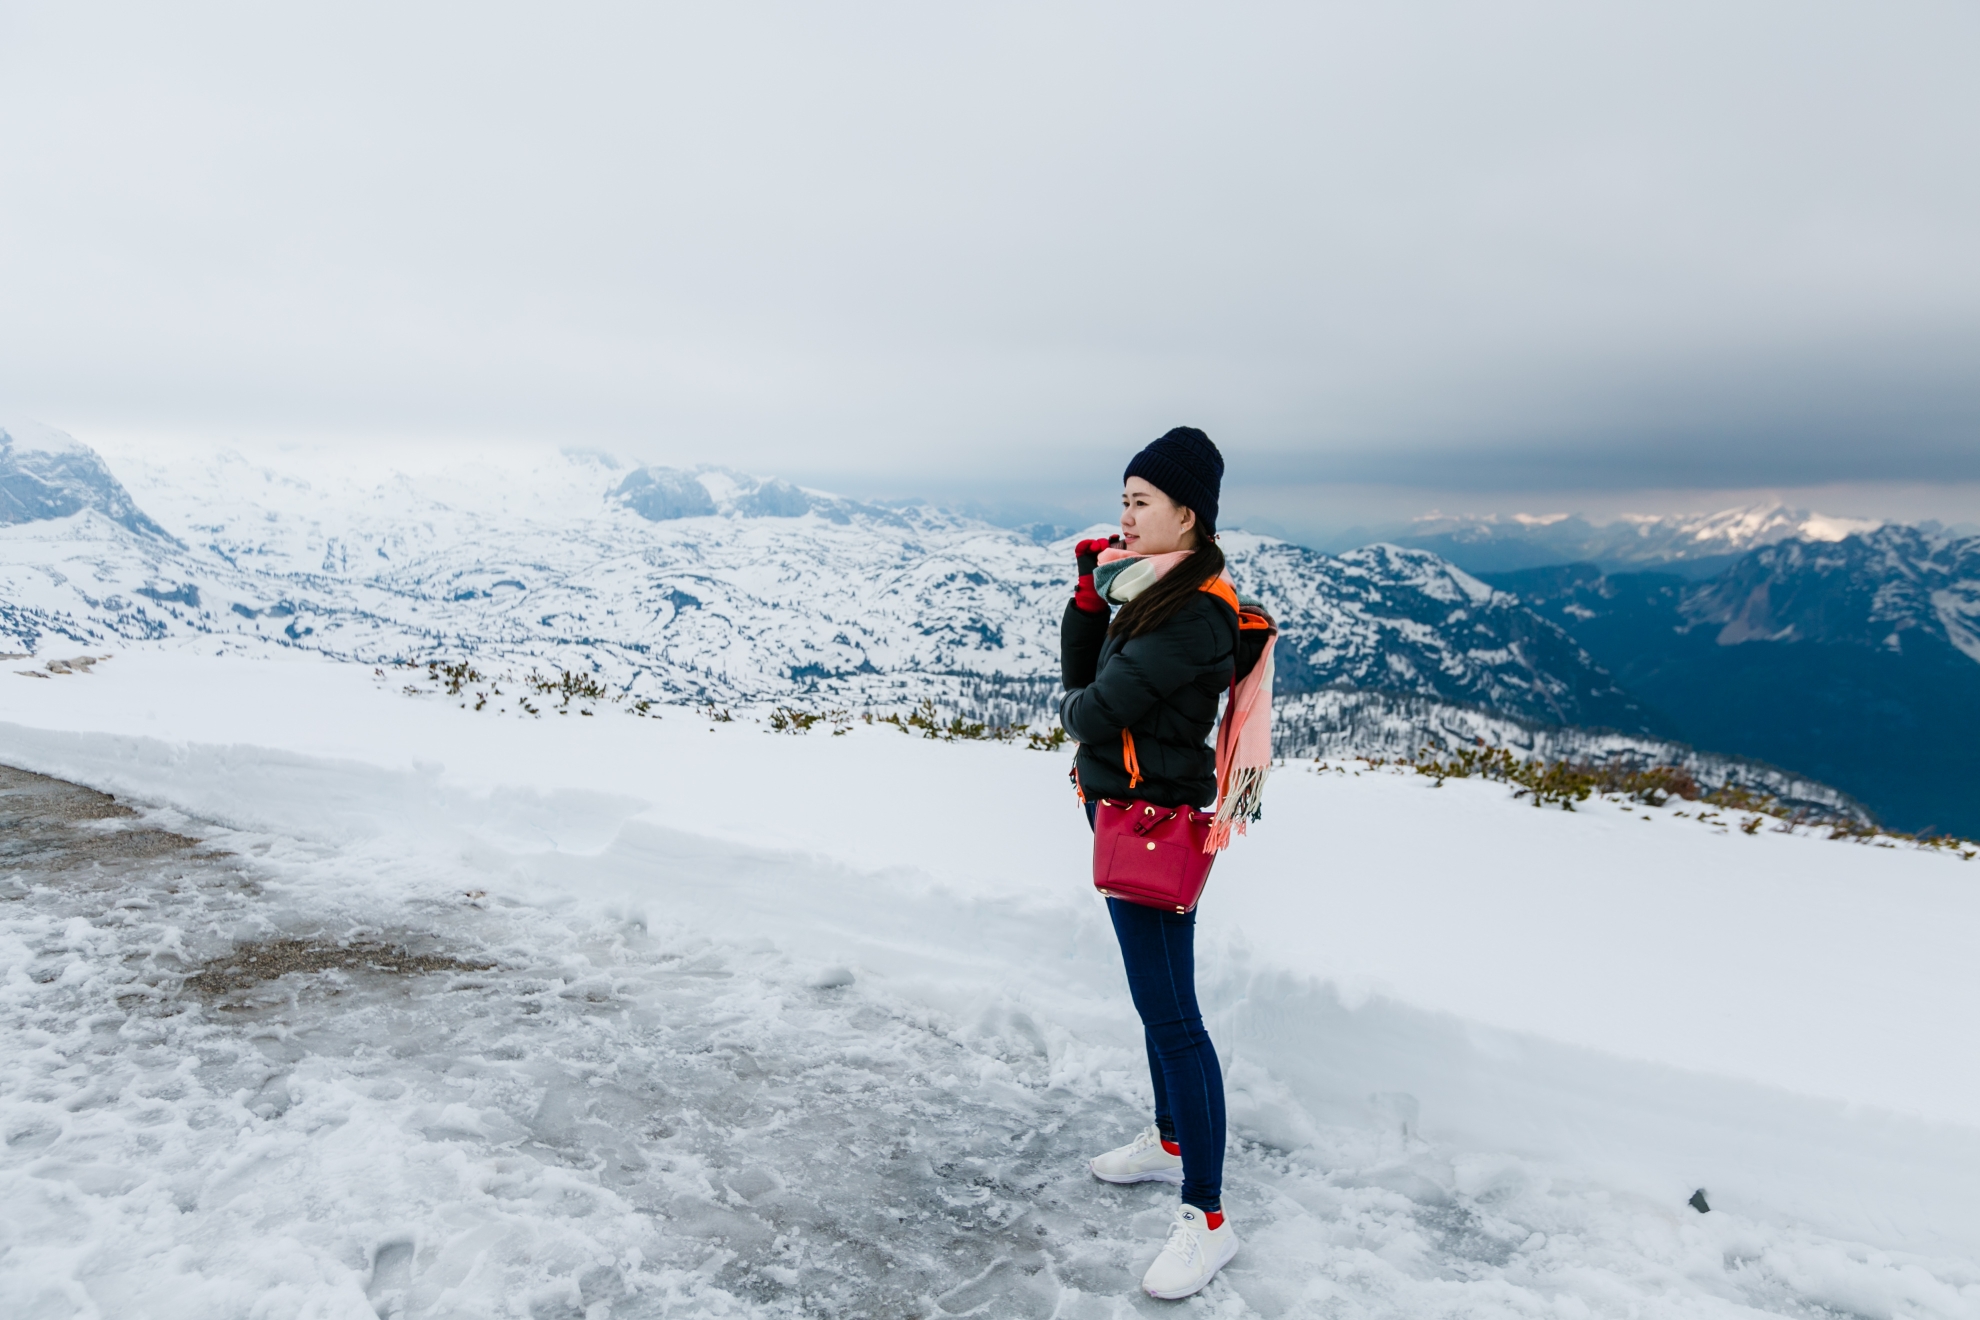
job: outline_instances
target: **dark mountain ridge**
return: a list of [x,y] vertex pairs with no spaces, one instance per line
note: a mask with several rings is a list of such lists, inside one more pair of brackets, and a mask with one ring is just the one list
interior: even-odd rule
[[1567,630],[1670,734],[1696,746],[1761,759],[1833,784],[1861,799],[1893,827],[1980,834],[1980,656],[1973,622],[1980,617],[1980,538],[1953,538],[1895,525],[1834,542],[1785,541],[1751,551],[1715,577],[1696,582],[1662,571],[1607,573],[1589,563],[1480,575]]

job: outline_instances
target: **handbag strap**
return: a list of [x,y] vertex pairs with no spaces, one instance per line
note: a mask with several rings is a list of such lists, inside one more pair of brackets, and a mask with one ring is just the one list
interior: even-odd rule
[[1130,777],[1130,790],[1137,788],[1142,781],[1142,777],[1132,733],[1124,727],[1122,731],[1123,749],[1123,764]]

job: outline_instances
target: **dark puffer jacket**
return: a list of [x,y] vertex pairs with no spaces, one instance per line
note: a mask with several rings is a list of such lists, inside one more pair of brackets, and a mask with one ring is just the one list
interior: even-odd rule
[[[1200,592],[1159,629],[1125,642],[1107,635],[1110,615],[1084,612],[1069,603],[1062,624],[1062,681],[1066,691],[1060,707],[1061,724],[1080,745],[1075,764],[1085,798],[1142,799],[1157,805],[1207,807],[1216,801],[1215,752],[1209,741],[1224,696],[1233,681],[1239,633],[1236,613],[1216,595]],[[1143,781],[1135,788],[1124,765],[1122,729],[1131,732]]]

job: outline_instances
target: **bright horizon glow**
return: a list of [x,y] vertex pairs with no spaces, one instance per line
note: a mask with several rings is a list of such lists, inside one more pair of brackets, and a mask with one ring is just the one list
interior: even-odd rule
[[[1835,522],[1936,522],[1962,534],[1980,533],[1980,483],[1871,483],[1738,489],[1547,492],[1441,492],[1414,487],[1337,486],[1277,488],[1261,483],[1226,484],[1227,530],[1258,533],[1304,544],[1344,548],[1340,539],[1355,530],[1392,534],[1412,523],[1451,517],[1482,517],[1538,525],[1578,516],[1597,526],[1627,519],[1701,515],[1776,505]],[[462,438],[378,437],[263,440],[114,430],[74,437],[93,448],[128,486],[138,467],[205,466],[229,451],[258,466],[350,490],[397,476],[442,476],[464,468],[511,468],[519,474],[566,452],[597,453],[628,469],[647,461],[633,452],[510,437],[488,442]],[[894,484],[860,486],[684,454],[654,460],[659,466],[729,468],[762,478],[784,478],[813,491],[885,503],[918,499],[975,513],[1002,525],[1052,521],[1068,527],[1111,526],[1117,520],[1118,485],[1100,471],[1084,491],[1062,484],[1034,491],[1029,499],[991,487],[915,490]],[[0,431],[20,420],[0,418]]]

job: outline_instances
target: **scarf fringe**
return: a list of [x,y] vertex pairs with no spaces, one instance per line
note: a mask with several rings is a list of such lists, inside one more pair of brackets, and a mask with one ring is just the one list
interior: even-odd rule
[[1262,816],[1262,793],[1270,766],[1242,766],[1234,770],[1220,802],[1204,847],[1205,852],[1221,851],[1229,845],[1233,833],[1244,834],[1248,832],[1248,824]]

